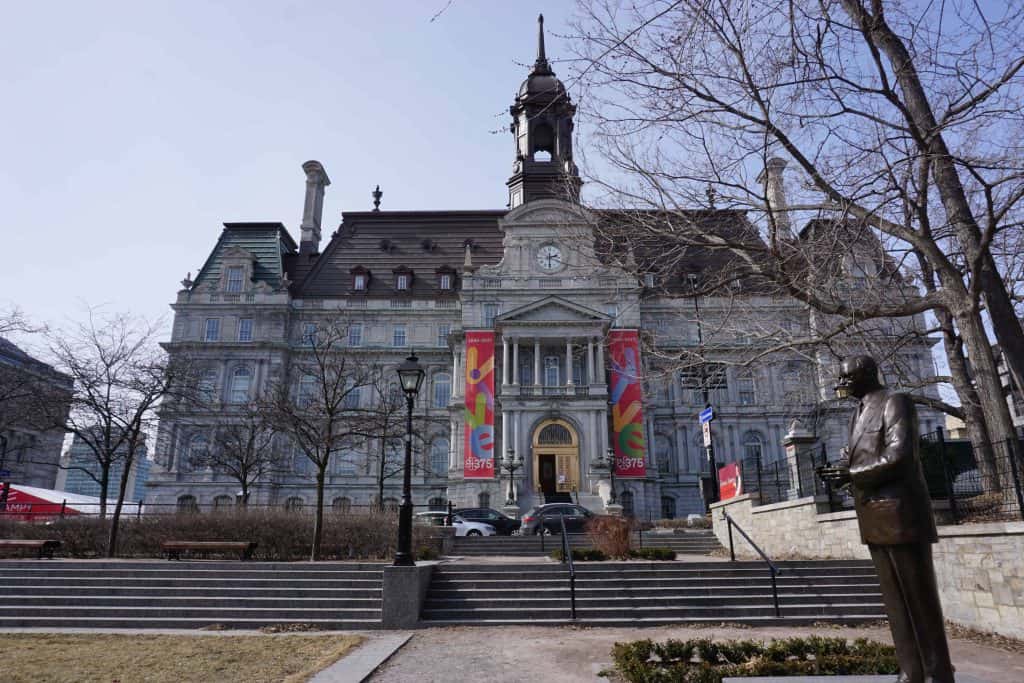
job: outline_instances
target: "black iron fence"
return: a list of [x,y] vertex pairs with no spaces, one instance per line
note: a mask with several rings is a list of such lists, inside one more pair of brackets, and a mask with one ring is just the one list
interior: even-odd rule
[[[994,442],[987,451],[978,455],[967,440],[949,440],[941,428],[921,436],[920,455],[927,486],[940,520],[953,523],[1015,520],[1024,519],[1024,444],[1017,440]],[[817,477],[817,468],[837,459],[829,457],[823,448],[814,452],[805,452],[770,461],[764,461],[759,457],[746,458],[740,462],[744,493],[757,494],[761,506],[810,496],[827,496],[830,508],[835,511],[853,508],[853,501],[847,488],[834,489]]]

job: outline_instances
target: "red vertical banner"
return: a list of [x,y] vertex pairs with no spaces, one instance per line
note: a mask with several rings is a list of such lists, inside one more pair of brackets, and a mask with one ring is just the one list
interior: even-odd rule
[[719,468],[719,500],[727,500],[743,494],[741,469],[737,463],[732,463]]
[[494,373],[495,335],[493,331],[474,331],[466,333],[465,377],[465,423],[464,478],[494,478]]
[[611,363],[611,398],[613,430],[613,447],[615,455],[616,476],[645,476],[644,452],[645,448],[642,408],[642,395],[638,331],[634,330],[611,330],[609,344]]

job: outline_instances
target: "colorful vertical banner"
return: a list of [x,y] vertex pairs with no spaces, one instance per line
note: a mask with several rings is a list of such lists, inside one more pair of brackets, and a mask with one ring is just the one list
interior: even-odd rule
[[719,468],[719,500],[724,501],[743,494],[742,479],[742,473],[741,469],[737,463],[732,463]]
[[615,455],[616,476],[645,476],[644,452],[645,448],[642,408],[642,395],[638,332],[634,330],[611,330],[609,344],[611,360],[611,394],[613,433],[613,447]]
[[465,378],[465,423],[464,478],[494,478],[494,375],[495,335],[493,331],[471,331],[466,333]]

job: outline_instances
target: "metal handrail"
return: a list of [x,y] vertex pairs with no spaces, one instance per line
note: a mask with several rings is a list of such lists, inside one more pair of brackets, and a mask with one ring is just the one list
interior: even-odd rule
[[781,571],[766,554],[747,534],[731,517],[729,514],[723,511],[722,513],[727,522],[730,555],[731,561],[736,562],[732,531],[734,526],[747,542],[748,542],[767,564],[770,570],[774,607],[776,618],[781,617],[776,577]]
[[559,516],[561,528],[562,550],[562,562],[568,564],[570,587],[571,613],[571,619],[576,620],[575,572],[570,541],[569,542],[564,520],[564,514],[560,513]]

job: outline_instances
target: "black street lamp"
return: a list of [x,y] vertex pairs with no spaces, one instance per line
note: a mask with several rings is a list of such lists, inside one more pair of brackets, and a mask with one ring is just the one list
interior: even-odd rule
[[609,503],[613,504],[617,504],[617,497],[615,487],[615,482],[616,460],[614,451],[612,448],[608,448],[606,454],[609,470],[610,484]]
[[425,373],[417,358],[414,351],[397,369],[402,389],[405,394],[407,403],[407,423],[403,480],[403,490],[399,513],[398,544],[393,566],[416,566],[411,551],[412,539],[412,520],[413,506],[411,498],[412,423],[412,418],[414,403],[423,381]]
[[501,468],[509,473],[509,480],[506,499],[506,506],[511,506],[517,503],[514,485],[514,473],[519,469],[523,467],[523,459],[521,455],[517,456],[513,448],[509,448],[505,457],[501,463]]
[[[697,290],[697,275],[692,273],[688,275],[691,287],[696,323],[698,347],[701,364],[700,369],[701,375],[700,379],[703,403],[705,408],[711,408],[707,372],[707,363],[704,354],[704,349],[701,318]],[[718,501],[718,487],[719,489],[717,466],[713,442],[709,439],[706,451],[712,481],[710,494],[707,498],[709,504]]]

